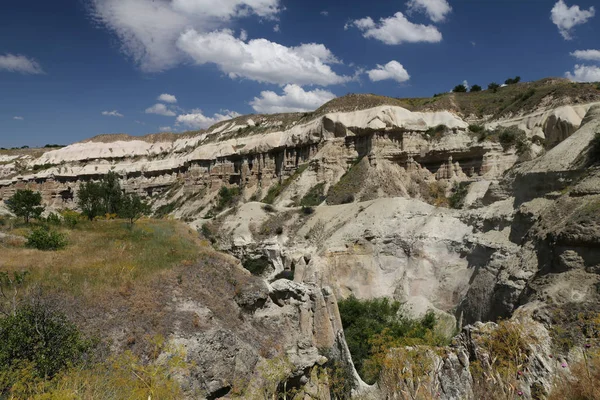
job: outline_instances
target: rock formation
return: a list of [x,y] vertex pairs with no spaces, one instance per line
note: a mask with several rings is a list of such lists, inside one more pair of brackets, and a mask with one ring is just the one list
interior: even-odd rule
[[[232,304],[252,329],[226,327],[201,303],[178,302],[178,306],[194,312],[207,328],[196,334],[174,334],[173,342],[183,347],[199,367],[188,385],[214,399],[231,391],[239,370],[251,371],[268,358],[246,334],[254,329],[281,332],[274,349],[290,363],[284,381],[309,388],[321,385],[311,377],[312,369],[326,361],[319,349],[338,348],[337,357],[349,363],[335,299],[352,295],[365,299],[385,296],[402,301],[417,316],[434,309],[446,334],[465,327],[444,356],[430,355],[439,368],[433,381],[443,399],[475,398],[469,363],[486,359],[475,337],[487,329],[493,330],[498,319],[518,316],[533,325],[541,347],[548,348],[548,314],[577,304],[598,306],[600,281],[600,171],[590,158],[591,144],[600,129],[600,94],[575,105],[545,98],[533,109],[477,118],[460,110],[408,109],[393,102],[348,110],[361,96],[348,96],[348,107],[338,99],[314,113],[247,116],[218,124],[205,131],[178,136],[136,138],[103,136],[35,156],[0,155],[0,199],[6,199],[18,188],[41,190],[46,203],[55,209],[76,207],[78,185],[113,171],[121,177],[124,188],[147,196],[156,211],[164,211],[203,231],[210,231],[218,248],[245,263],[260,262],[264,267],[253,285],[242,288]],[[531,398],[533,388],[550,390],[549,376],[555,371],[546,357],[531,361],[532,378],[521,382],[523,395]],[[516,126],[525,133],[524,150],[474,132],[476,124],[488,129]],[[225,211],[216,207],[221,187],[239,188],[238,204]],[[382,396],[381,388],[368,388],[354,372],[358,390],[367,396]],[[266,206],[257,201],[269,197],[273,205]]]

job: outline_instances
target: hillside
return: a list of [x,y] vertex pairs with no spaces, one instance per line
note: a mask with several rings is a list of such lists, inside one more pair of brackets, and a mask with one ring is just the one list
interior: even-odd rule
[[[141,196],[151,207],[150,215],[131,227],[111,214],[68,226],[66,217],[53,229],[66,235],[69,246],[54,252],[35,251],[24,244],[32,228],[48,224],[39,219],[29,227],[0,208],[0,265],[7,272],[28,270],[27,282],[17,296],[26,303],[39,298],[64,314],[87,337],[99,338],[97,363],[84,364],[84,378],[73,370],[43,383],[71,390],[97,381],[112,357],[131,357],[145,376],[167,376],[156,386],[160,398],[262,398],[276,396],[298,399],[400,398],[481,399],[594,399],[595,379],[600,378],[600,247],[600,222],[597,211],[600,200],[600,89],[597,84],[578,84],[551,78],[473,93],[447,93],[424,99],[396,99],[368,94],[348,95],[333,100],[311,113],[241,116],[197,132],[145,136],[105,135],[58,149],[0,151],[0,200],[9,200],[19,189],[40,192],[47,212],[78,215],[81,185],[115,175],[123,191]],[[151,395],[143,377],[122,384],[140,389],[140,399]],[[115,385],[122,377],[110,375],[105,382]],[[88,397],[119,398],[93,392]],[[161,338],[158,351],[152,338]]]

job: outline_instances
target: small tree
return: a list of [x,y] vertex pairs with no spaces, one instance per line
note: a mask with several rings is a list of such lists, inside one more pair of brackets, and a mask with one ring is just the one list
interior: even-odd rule
[[106,176],[104,176],[100,183],[102,188],[103,197],[103,201],[105,209],[105,213],[112,214],[118,214],[121,201],[123,197],[123,193],[119,183],[118,175],[111,170]]
[[91,220],[98,216],[106,214],[118,214],[121,204],[123,196],[122,190],[120,186],[117,174],[111,171],[98,182],[88,182],[81,185],[78,193],[79,205],[83,213]]
[[516,76],[515,78],[510,78],[505,81],[505,84],[508,85],[516,84],[520,82],[521,78],[520,76]]
[[129,220],[130,225],[132,225],[140,218],[144,215],[149,214],[151,210],[149,205],[143,201],[139,195],[135,193],[129,193],[131,194],[126,194],[122,197],[119,215],[121,218],[125,218]]
[[482,90],[482,87],[478,85],[473,85],[470,90],[470,92],[478,92]]
[[454,87],[453,92],[458,93],[463,93],[467,92],[467,87],[463,84],[462,84]]
[[500,87],[499,83],[493,82],[489,84],[488,85],[488,90],[491,90],[495,94]]
[[78,194],[78,204],[81,209],[83,214],[91,221],[96,217],[104,214],[104,208],[102,200],[102,187],[100,183],[90,182],[86,182],[80,186]]
[[41,206],[42,198],[40,193],[29,190],[17,190],[15,194],[8,199],[6,203],[9,209],[18,217],[23,217],[26,223],[29,223],[30,218],[39,218],[44,210],[44,206]]

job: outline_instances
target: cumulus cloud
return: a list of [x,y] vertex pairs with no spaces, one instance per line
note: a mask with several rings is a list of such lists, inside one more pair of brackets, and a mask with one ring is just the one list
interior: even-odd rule
[[205,116],[201,109],[196,109],[189,112],[191,113],[179,115],[176,120],[176,125],[182,125],[188,128],[195,129],[205,129],[217,123],[222,121],[231,119],[240,116],[240,114],[234,111],[222,110],[221,113],[216,113],[211,117]]
[[375,82],[385,80],[394,80],[398,82],[404,82],[410,79],[410,76],[403,66],[403,65],[398,62],[394,60],[384,65],[377,65],[377,68],[369,71],[367,73],[371,81]]
[[559,0],[554,6],[551,11],[551,21],[558,27],[559,31],[565,40],[572,40],[571,30],[578,25],[584,24],[595,15],[595,10],[593,6],[586,10],[581,8],[577,5],[570,6],[569,8],[563,0]]
[[591,50],[578,50],[571,53],[570,54],[578,59],[582,60],[595,61],[600,61],[600,50],[593,50],[589,49]]
[[20,116],[14,116],[13,119],[16,120],[23,121],[24,119],[24,117]]
[[247,43],[233,36],[232,31],[228,30],[216,31],[208,33],[201,33],[194,30],[189,30],[180,37],[177,43],[178,47],[187,54],[198,64],[214,63],[231,78],[245,78],[260,82],[279,84],[295,83],[300,85],[309,84],[328,85],[348,82],[351,78],[336,74],[328,64],[339,62],[323,44],[305,44],[295,47],[288,47],[263,39],[251,40]]
[[581,65],[575,65],[573,73],[570,72],[566,72],[565,76],[569,79],[576,82],[600,82],[600,67],[595,66]]
[[169,94],[163,93],[156,99],[161,102],[173,104],[178,102],[176,96]]
[[177,114],[172,110],[170,109],[165,105],[161,103],[158,103],[146,109],[145,112],[147,114],[153,114],[165,116],[174,116]]
[[434,22],[440,22],[444,21],[447,15],[451,12],[452,8],[446,0],[409,0],[406,4],[408,8],[409,12],[421,12],[425,14]]
[[22,55],[4,54],[6,55],[0,55],[0,71],[16,72],[24,74],[43,74],[44,72],[39,63],[33,59],[28,58]]
[[159,131],[162,132],[171,132],[173,131],[172,127],[168,126],[161,126],[163,127],[159,127]]
[[274,18],[280,11],[279,4],[280,0],[229,0],[216,2],[209,0],[173,0],[169,1],[141,0],[89,0],[91,5],[91,14],[96,21],[112,30],[120,39],[124,53],[131,57],[146,72],[158,72],[172,67],[182,62],[183,56],[174,45],[181,34],[188,28],[194,28],[205,32],[225,27],[234,19],[255,15],[265,19]]
[[279,24],[276,24],[273,29],[274,32],[280,32],[280,28]]
[[301,87],[291,83],[283,88],[283,94],[280,95],[272,91],[262,91],[259,97],[255,97],[250,103],[255,111],[261,113],[274,113],[297,112],[303,112],[312,111],[336,97],[333,93],[325,90],[317,89],[310,91],[306,91]]
[[104,116],[119,117],[123,117],[123,115],[116,110],[112,110],[114,111],[103,111],[102,114]]
[[[217,2],[209,0],[88,0],[91,4],[91,14],[98,23],[107,27],[120,38],[123,52],[131,58],[146,72],[159,72],[191,60],[199,64],[214,63],[229,76],[281,84],[295,83],[302,84],[328,84],[346,82],[346,78],[338,75],[331,70],[327,61],[316,56],[309,59],[299,57],[296,53],[297,47],[287,47],[261,38],[248,42],[247,32],[242,31],[238,39],[227,28],[236,24],[236,19],[252,16],[256,16],[264,20],[276,20],[281,8],[281,0],[228,0]],[[207,44],[208,49],[198,49]]]
[[362,31],[365,38],[373,38],[379,40],[388,45],[398,45],[406,42],[411,43],[424,42],[436,43],[442,41],[442,35],[435,26],[429,25],[415,24],[409,21],[401,12],[397,12],[394,16],[387,18],[383,18],[377,23],[370,17],[352,21],[345,26],[345,30],[353,26]]

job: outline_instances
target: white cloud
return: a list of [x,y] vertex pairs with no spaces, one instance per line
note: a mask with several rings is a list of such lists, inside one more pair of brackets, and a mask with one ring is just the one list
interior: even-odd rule
[[274,113],[297,112],[303,112],[312,111],[336,97],[334,94],[328,91],[317,89],[310,91],[306,91],[301,87],[295,84],[287,85],[283,88],[283,94],[279,95],[272,91],[262,91],[259,97],[255,97],[250,103],[255,111],[261,113]]
[[586,23],[591,18],[595,16],[595,10],[593,6],[588,9],[589,10],[582,9],[577,5],[575,5],[568,7],[563,0],[559,0],[554,6],[551,11],[551,20],[559,29],[559,31],[565,40],[572,40],[571,31],[575,26]]
[[468,90],[470,89],[470,85],[469,85],[467,80],[464,80],[463,82],[463,86]]
[[367,73],[371,81],[375,82],[389,79],[394,80],[398,82],[404,82],[410,79],[410,76],[403,66],[397,61],[393,60],[384,65],[377,65],[377,68],[369,71]]
[[259,82],[279,84],[295,83],[300,85],[309,84],[327,85],[345,83],[352,78],[337,75],[328,64],[339,62],[323,44],[305,44],[295,47],[288,47],[263,39],[256,39],[245,42],[234,37],[230,30],[217,31],[205,34],[193,30],[189,30],[181,36],[177,43],[178,47],[192,58],[197,64],[214,63],[231,78],[245,78]]
[[112,110],[114,111],[103,111],[102,114],[104,116],[121,117],[123,117],[123,115],[116,110]]
[[[236,25],[236,19],[254,15],[264,20],[276,20],[281,8],[281,0],[225,0],[217,2],[210,0],[86,0],[92,3],[91,12],[96,21],[112,30],[120,39],[124,53],[130,57],[146,72],[159,72],[192,60],[198,64],[215,63],[229,76],[274,83],[323,84],[341,83],[349,80],[332,72],[326,60],[316,57],[301,59],[295,54],[297,47],[288,47],[262,39],[248,41],[247,32],[242,32],[238,40],[227,28]],[[207,44],[208,49],[198,49]]]
[[245,42],[246,40],[247,42],[248,36],[247,31],[246,31],[242,29],[240,33],[240,37],[239,35],[240,40]]
[[172,104],[177,103],[177,99],[176,96],[169,94],[163,93],[156,99],[159,101]]
[[20,116],[14,116],[13,119],[16,120],[23,121],[24,119],[24,117]]
[[600,50],[593,50],[589,49],[591,50],[578,50],[571,53],[570,54],[578,59],[584,60],[595,61],[600,61]]
[[397,12],[394,16],[380,19],[379,23],[375,23],[372,18],[368,17],[350,22],[346,24],[345,29],[354,26],[363,32],[363,37],[377,39],[388,45],[397,45],[406,42],[412,43],[421,42],[425,42],[436,43],[442,41],[442,35],[435,26],[429,25],[415,24],[407,20],[401,12]]
[[279,0],[226,0],[222,1],[202,0],[88,0],[91,4],[91,14],[96,21],[112,30],[121,40],[122,50],[147,72],[158,72],[172,67],[184,61],[184,56],[174,45],[182,33],[191,28],[204,32],[228,27],[233,19],[254,15],[266,19],[273,19],[280,11]]
[[231,119],[240,116],[240,114],[234,111],[222,110],[221,113],[215,113],[212,117],[208,117],[203,114],[202,110],[196,109],[189,112],[191,113],[179,115],[176,120],[176,124],[185,126],[189,128],[196,129],[205,129],[217,123],[222,121]]
[[576,82],[600,82],[600,67],[595,66],[579,65],[575,65],[573,73],[569,72],[566,72],[565,76],[569,79]]
[[164,127],[159,127],[159,131],[162,132],[173,132],[173,131],[172,127],[168,126],[162,126]]
[[44,72],[39,63],[33,59],[28,58],[22,55],[4,54],[6,55],[0,55],[0,71],[16,72],[24,74],[43,74]]
[[446,0],[409,0],[406,4],[408,8],[409,12],[415,11],[416,12],[421,12],[425,14],[434,22],[440,22],[444,21],[447,15],[451,12],[452,8]]
[[319,13],[323,16],[329,16],[329,12],[325,10],[324,10]]
[[164,104],[158,103],[146,109],[145,112],[147,114],[155,114],[165,116],[174,116],[177,114],[172,110],[168,109]]
[[273,29],[274,32],[280,32],[280,28],[279,24],[276,24]]

